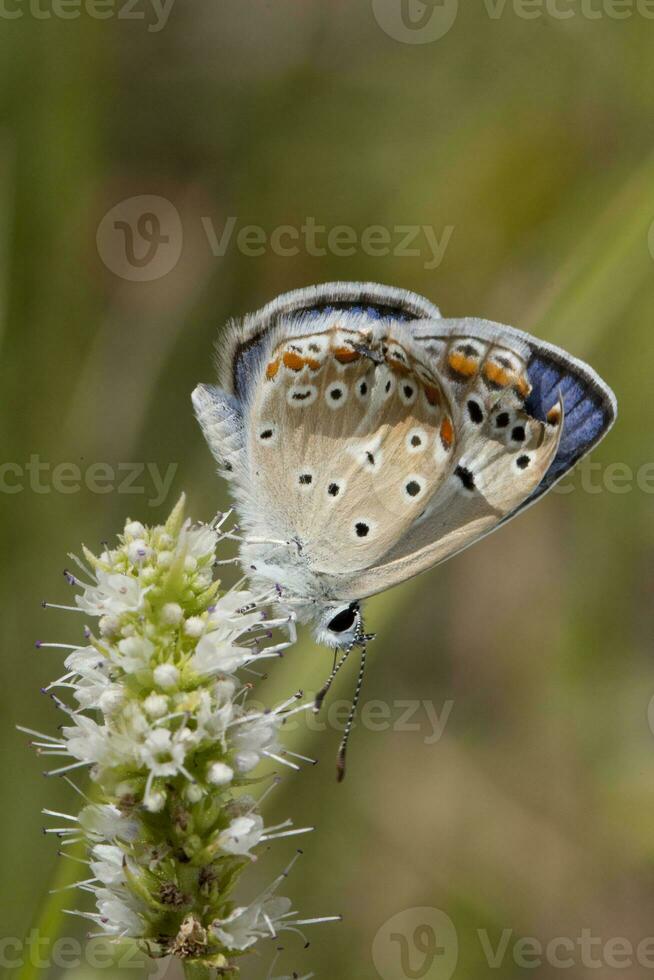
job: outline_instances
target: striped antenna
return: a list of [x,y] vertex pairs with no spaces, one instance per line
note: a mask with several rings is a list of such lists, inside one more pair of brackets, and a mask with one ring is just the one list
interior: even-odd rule
[[367,648],[364,644],[361,648],[360,666],[355,690],[350,711],[339,749],[337,759],[337,780],[340,784],[345,778],[346,766],[346,753],[356,711],[360,697],[366,665],[366,656]]

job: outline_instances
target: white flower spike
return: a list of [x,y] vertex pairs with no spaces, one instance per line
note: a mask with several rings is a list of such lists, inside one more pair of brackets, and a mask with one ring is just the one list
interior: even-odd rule
[[[184,497],[163,526],[147,527],[137,521],[128,521],[116,547],[96,556],[84,548],[84,563],[75,559],[86,581],[66,572],[67,581],[79,590],[75,607],[56,606],[86,613],[98,621],[97,632],[86,629],[84,645],[36,644],[67,649],[64,674],[46,689],[69,691],[75,702],[71,707],[51,693],[53,700],[68,717],[57,738],[25,729],[40,754],[59,758],[49,775],[87,770],[96,788],[77,816],[46,811],[58,824],[46,832],[58,835],[60,849],[81,839],[88,843],[91,877],[77,883],[94,894],[97,912],[71,912],[91,920],[98,934],[134,939],[150,956],[178,956],[190,975],[238,977],[237,958],[254,946],[303,925],[340,918],[298,919],[289,900],[274,894],[291,867],[249,906],[237,907],[230,897],[235,881],[267,841],[308,832],[313,828],[292,829],[292,821],[266,829],[256,802],[241,791],[253,781],[248,775],[266,758],[297,768],[285,758],[277,737],[285,717],[309,707],[296,695],[267,713],[250,709],[236,673],[266,656],[279,656],[295,637],[294,622],[269,618],[275,596],[234,590],[222,595],[213,576],[217,545],[230,534],[215,525],[192,526],[184,517]],[[273,630],[287,631],[287,638],[271,645]]]

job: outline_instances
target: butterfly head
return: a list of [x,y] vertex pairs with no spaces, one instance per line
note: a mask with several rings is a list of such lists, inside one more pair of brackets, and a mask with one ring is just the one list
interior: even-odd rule
[[315,621],[315,635],[318,642],[333,649],[343,649],[350,648],[355,645],[364,645],[372,636],[364,632],[363,619],[359,600],[349,603],[337,605],[330,604],[322,609]]

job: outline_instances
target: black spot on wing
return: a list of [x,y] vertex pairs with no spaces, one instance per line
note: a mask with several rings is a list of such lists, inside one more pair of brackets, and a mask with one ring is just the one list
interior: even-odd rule
[[484,418],[483,410],[477,401],[471,398],[467,403],[468,414],[472,422],[478,425],[482,423]]
[[470,470],[463,466],[458,465],[454,472],[455,476],[460,480],[465,489],[471,491],[475,489],[475,484],[473,475]]

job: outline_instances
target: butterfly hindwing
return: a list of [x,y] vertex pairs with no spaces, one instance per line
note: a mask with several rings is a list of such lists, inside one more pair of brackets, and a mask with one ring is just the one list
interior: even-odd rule
[[[344,594],[372,595],[446,559],[498,527],[543,494],[600,440],[615,419],[615,401],[612,393],[589,367],[562,351],[514,329],[480,320],[443,321],[415,325],[415,343],[428,350],[442,371],[454,378],[459,421],[464,431],[470,427],[465,414],[480,420],[479,438],[461,438],[458,475],[467,476],[469,495],[467,501],[452,495],[454,485],[443,487],[432,499],[428,514],[407,532],[379,565],[344,585]],[[481,395],[493,406],[491,415],[483,420],[470,401]],[[492,447],[504,433],[505,453],[494,457]]]
[[564,409],[564,425],[555,460],[530,498],[525,503],[526,507],[548,490],[602,439],[615,420],[617,409],[614,394],[588,366],[569,357],[563,357],[558,350],[535,342],[527,373],[532,389],[526,404],[527,409],[535,418],[546,418],[557,398],[561,398]]
[[[556,404],[561,400],[563,411],[563,426],[556,456],[540,483],[519,509],[541,496],[601,440],[615,420],[617,409],[614,393],[587,364],[573,357],[563,350],[514,328],[480,319],[468,318],[459,320],[440,319],[437,323],[414,324],[411,328],[418,344],[429,347],[436,343],[447,344],[451,347],[461,346],[458,338],[465,335],[473,345],[495,344],[500,367],[508,367],[511,361],[521,374],[518,390],[529,417],[544,422],[556,415]],[[497,376],[495,366],[491,365],[490,377],[482,377],[486,387],[493,387],[493,377],[504,384],[507,379]]]
[[244,453],[244,424],[240,405],[235,397],[227,394],[218,386],[201,384],[196,387],[192,396],[195,413],[207,442],[218,464],[222,476],[230,480],[235,471],[243,470],[245,464]]

